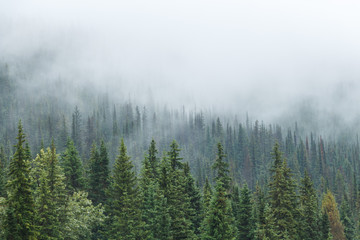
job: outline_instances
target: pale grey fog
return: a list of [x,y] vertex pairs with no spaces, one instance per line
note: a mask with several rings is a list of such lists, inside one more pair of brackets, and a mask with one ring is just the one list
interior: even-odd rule
[[[27,63],[33,80],[39,81],[36,92],[44,83],[60,77],[76,84],[91,83],[120,98],[133,98],[140,102],[154,101],[172,106],[187,105],[191,107],[206,108],[234,113],[244,117],[246,112],[255,118],[278,121],[295,116],[301,119],[301,110],[323,113],[319,118],[331,118],[338,122],[358,123],[360,92],[360,3],[356,1],[287,1],[283,0],[227,1],[136,1],[43,1],[0,0],[0,61],[12,63]],[[341,114],[342,118],[338,119],[337,114]]]

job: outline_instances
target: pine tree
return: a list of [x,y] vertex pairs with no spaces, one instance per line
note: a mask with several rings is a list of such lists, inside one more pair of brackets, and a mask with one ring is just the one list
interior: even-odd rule
[[230,200],[228,194],[231,179],[228,175],[229,171],[228,168],[228,164],[222,159],[226,156],[224,155],[221,143],[218,143],[218,154],[214,164],[213,165],[213,169],[215,169],[217,173],[216,178],[217,179],[214,197],[212,198],[208,213],[204,221],[203,239],[210,239],[219,240],[234,239],[237,235],[237,230],[235,226],[235,219],[232,212]]
[[167,158],[166,161],[170,162],[162,167],[164,172],[166,165],[168,165],[167,176],[168,181],[166,191],[164,192],[167,199],[171,221],[170,229],[171,233],[171,237],[174,239],[193,239],[194,235],[193,228],[190,215],[189,216],[190,204],[190,198],[186,192],[186,180],[185,175],[183,169],[184,167],[182,162],[179,161],[183,158],[179,158],[180,152],[179,146],[175,140],[170,144],[170,150],[167,154]]
[[106,208],[109,218],[108,230],[107,232],[109,239],[142,239],[142,233],[141,229],[142,225],[139,198],[139,191],[135,174],[133,170],[133,165],[130,158],[127,154],[127,150],[123,139],[121,139],[119,154],[116,160],[108,192],[108,199]]
[[235,239],[237,233],[236,228],[234,225],[235,220],[232,214],[230,202],[226,195],[226,190],[223,186],[223,184],[221,181],[217,181],[215,194],[211,202],[209,213],[205,220],[205,231],[203,235],[203,239],[216,240],[222,240]]
[[38,187],[35,191],[37,197],[35,202],[36,204],[37,224],[39,232],[39,239],[61,239],[62,235],[63,223],[65,222],[66,214],[65,208],[67,204],[66,199],[66,193],[64,181],[64,176],[58,162],[58,157],[56,154],[54,143],[52,142],[51,150],[49,147],[46,152],[42,151],[34,161],[40,163],[39,179],[39,183]]
[[271,213],[271,217],[275,220],[273,226],[271,226],[277,237],[278,235],[278,239],[286,239],[290,236],[294,239],[298,239],[297,226],[297,219],[298,215],[297,210],[297,197],[295,191],[295,186],[290,170],[287,166],[286,160],[282,159],[282,153],[280,152],[278,143],[276,143],[273,151],[274,163],[271,171],[273,174],[270,181],[269,186],[269,192]]
[[318,223],[319,223],[318,212],[318,202],[315,190],[312,182],[306,170],[305,175],[301,182],[302,184],[300,188],[300,200],[301,208],[300,208],[302,219],[301,223],[302,225],[301,235],[301,239],[308,240],[316,239],[320,239],[320,235]]
[[254,233],[255,229],[253,217],[253,212],[250,191],[246,183],[243,188],[241,190],[240,202],[239,207],[239,214],[237,224],[238,229],[239,233],[239,239],[250,240],[254,239]]
[[344,232],[344,228],[340,220],[339,212],[337,206],[334,196],[331,192],[329,189],[322,200],[322,209],[326,214],[328,217],[330,225],[330,231],[333,237],[333,239],[338,240],[345,240],[346,238]]
[[159,166],[158,158],[157,157],[158,151],[156,147],[156,143],[154,139],[151,140],[150,146],[148,150],[148,155],[147,157],[149,162],[150,172],[150,176],[148,176],[152,179],[154,179],[158,178],[158,174]]
[[10,163],[9,170],[8,180],[6,188],[8,197],[7,201],[7,205],[5,225],[5,231],[6,239],[13,240],[36,239],[37,233],[35,223],[34,225],[35,211],[34,200],[32,196],[30,178],[29,180],[30,167],[29,163],[30,157],[28,149],[24,148],[25,137],[22,126],[21,120],[18,125],[18,137],[17,135],[18,142],[15,147],[16,151]]
[[344,227],[344,231],[346,238],[346,239],[351,240],[349,239],[354,239],[355,235],[355,228],[354,223],[351,217],[352,215],[351,213],[349,201],[347,195],[345,194],[340,207],[340,219]]
[[109,171],[108,167],[109,161],[106,147],[104,142],[102,139],[100,147],[100,153],[97,149],[94,143],[91,150],[90,159],[89,185],[89,197],[93,202],[96,205],[100,203],[105,203],[106,199],[106,195],[105,192],[109,185]]
[[85,182],[83,174],[84,174],[82,163],[79,157],[78,152],[76,149],[72,140],[68,139],[67,146],[62,158],[62,166],[64,170],[65,177],[66,187],[71,194],[76,191],[82,190],[85,186]]
[[194,179],[190,173],[190,168],[188,163],[185,163],[184,166],[185,193],[187,194],[189,198],[190,204],[188,212],[189,217],[192,223],[193,230],[196,235],[200,234],[200,228],[202,220],[202,201],[199,189],[198,188],[195,184],[195,180]]
[[212,189],[210,185],[207,176],[205,182],[205,183],[203,191],[203,200],[204,212],[207,212],[209,209],[212,196],[213,192],[212,194]]
[[216,181],[219,181],[223,183],[223,186],[227,192],[228,191],[230,190],[230,184],[231,180],[229,174],[229,165],[228,163],[224,161],[224,159],[226,156],[224,153],[222,144],[219,142],[217,145],[217,155],[215,161],[215,162],[212,167],[215,171],[216,169]]

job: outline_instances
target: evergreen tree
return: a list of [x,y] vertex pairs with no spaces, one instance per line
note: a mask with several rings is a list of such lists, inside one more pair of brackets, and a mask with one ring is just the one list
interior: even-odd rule
[[315,190],[312,182],[306,170],[305,175],[301,182],[302,184],[300,188],[300,200],[301,208],[300,208],[302,219],[301,223],[302,225],[301,235],[301,239],[308,240],[316,239],[320,239],[320,235],[318,223],[319,222],[318,213],[318,202]]
[[183,158],[179,158],[180,152],[179,146],[175,140],[170,144],[170,150],[167,154],[167,158],[168,164],[164,163],[163,170],[166,170],[166,165],[169,166],[167,173],[167,177],[168,181],[167,186],[165,193],[165,197],[167,197],[167,201],[169,208],[169,212],[171,219],[170,232],[171,230],[171,237],[174,239],[193,239],[194,233],[190,215],[189,213],[191,204],[189,195],[186,192],[186,180],[185,175],[183,169],[183,163],[179,161]]
[[100,151],[99,153],[94,143],[91,150],[90,159],[89,185],[89,197],[93,202],[96,205],[100,203],[105,203],[106,199],[106,195],[105,192],[109,185],[109,171],[108,167],[109,163],[108,155],[106,147],[104,142],[102,139],[100,147]]
[[184,163],[185,187],[185,192],[188,196],[189,197],[190,205],[188,211],[189,217],[192,223],[194,233],[197,235],[200,233],[200,228],[202,220],[202,212],[203,210],[202,205],[202,201],[199,189],[198,188],[195,184],[195,180],[194,179],[190,173],[190,168],[188,163]]
[[110,222],[109,221],[107,234],[109,239],[142,239],[142,225],[139,198],[139,192],[136,178],[130,158],[127,154],[127,150],[123,139],[121,139],[119,154],[116,160],[108,192],[107,210]]
[[213,167],[217,172],[216,180],[217,179],[214,197],[212,198],[209,210],[207,215],[204,221],[204,226],[203,239],[213,239],[219,240],[234,239],[237,235],[237,229],[235,226],[235,219],[232,212],[230,200],[227,193],[229,189],[231,180],[228,174],[228,164],[222,159],[226,156],[223,152],[222,145],[218,142],[218,154]]
[[254,233],[255,229],[254,225],[252,204],[251,199],[250,191],[246,183],[243,188],[241,190],[240,202],[239,207],[239,214],[237,224],[238,229],[239,233],[239,239],[250,240],[254,239]]
[[150,172],[150,176],[148,176],[152,179],[156,179],[158,178],[159,164],[157,156],[158,152],[157,148],[156,147],[156,143],[154,139],[152,139],[152,140],[149,147],[148,151],[148,155],[147,157],[149,162]]
[[330,231],[332,235],[334,240],[345,240],[346,238],[344,232],[344,228],[340,220],[339,212],[337,206],[334,196],[329,189],[322,200],[322,209],[326,214],[328,217],[330,225]]
[[210,185],[207,176],[205,182],[205,183],[203,191],[203,202],[204,212],[207,212],[209,209],[212,196],[213,192],[212,194],[212,189]]
[[221,181],[217,181],[215,194],[211,202],[209,213],[205,220],[205,231],[203,234],[203,239],[216,240],[226,240],[230,239],[232,240],[236,238],[237,232],[236,228],[234,225],[235,220],[232,214],[230,202],[226,195],[226,190],[223,186],[223,184]]
[[62,166],[64,170],[65,179],[66,187],[70,193],[84,189],[85,185],[84,177],[83,175],[84,173],[82,163],[79,157],[78,152],[76,149],[72,140],[68,139],[67,146],[63,155],[62,160]]
[[229,175],[229,165],[228,163],[224,161],[224,159],[226,156],[224,153],[222,144],[219,142],[217,145],[217,155],[215,161],[215,162],[212,167],[212,168],[216,170],[216,181],[219,181],[223,183],[223,186],[227,192],[228,191],[230,190],[230,185],[231,179]]
[[344,227],[344,231],[346,238],[346,239],[351,240],[349,239],[354,239],[355,235],[355,227],[353,221],[351,217],[352,215],[351,213],[349,201],[346,195],[345,194],[340,207],[340,219]]
[[5,231],[6,239],[15,240],[36,239],[37,233],[34,221],[35,217],[35,211],[34,200],[32,196],[30,178],[29,180],[30,166],[29,161],[30,159],[29,150],[24,147],[25,137],[22,126],[21,120],[18,125],[18,134],[17,138],[18,142],[15,147],[16,151],[10,163],[9,170],[8,180],[6,188],[8,197],[7,201],[7,205],[5,225]]
[[274,163],[271,170],[273,174],[270,181],[269,186],[269,195],[270,199],[269,201],[271,210],[270,211],[271,217],[275,220],[273,226],[271,226],[276,236],[280,239],[286,239],[291,236],[294,240],[298,238],[297,227],[298,223],[297,222],[298,213],[297,212],[297,197],[295,191],[295,186],[290,170],[287,166],[286,160],[282,158],[282,153],[280,152],[278,143],[276,143],[273,150]]
[[47,152],[42,151],[34,161],[39,162],[41,167],[39,174],[39,186],[35,191],[37,197],[35,203],[36,203],[37,223],[39,234],[38,239],[62,239],[62,235],[63,223],[65,222],[66,214],[65,208],[67,204],[66,199],[64,176],[58,162],[58,157],[56,154],[54,143],[52,143],[52,147],[47,149]]

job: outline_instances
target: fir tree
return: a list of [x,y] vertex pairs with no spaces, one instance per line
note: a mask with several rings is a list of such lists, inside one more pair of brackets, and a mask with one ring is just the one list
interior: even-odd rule
[[194,179],[190,173],[190,168],[188,163],[184,163],[185,187],[185,192],[188,196],[189,198],[190,204],[188,212],[190,220],[191,220],[194,232],[197,236],[200,232],[200,228],[202,220],[202,204],[200,192],[198,188],[195,184],[195,180]]
[[96,205],[100,203],[105,203],[106,199],[106,195],[105,192],[109,185],[109,171],[108,167],[109,161],[106,147],[104,142],[102,139],[100,147],[100,151],[99,153],[94,143],[91,150],[90,159],[89,185],[89,197],[93,202]]
[[8,197],[7,201],[7,205],[5,225],[5,231],[6,239],[13,240],[36,239],[37,234],[36,227],[34,223],[35,215],[35,210],[34,201],[32,196],[30,178],[29,180],[30,166],[29,161],[30,159],[29,150],[24,147],[25,137],[22,126],[21,120],[18,125],[18,134],[17,138],[18,142],[15,147],[16,151],[10,163],[9,170],[8,180],[6,188]]
[[65,206],[66,208],[66,197],[64,180],[64,176],[58,162],[58,157],[56,154],[54,143],[52,143],[52,147],[47,149],[47,153],[42,150],[42,153],[38,155],[36,160],[40,163],[41,169],[39,173],[39,185],[36,191],[36,202],[37,218],[36,218],[39,231],[39,239],[62,239],[62,230],[66,215]]
[[[166,174],[164,171],[164,177],[166,176],[168,181],[165,193],[165,197],[167,197],[167,201],[169,208],[169,212],[171,219],[171,223],[170,227],[171,235],[173,239],[193,239],[194,233],[190,215],[189,213],[190,207],[190,198],[186,191],[186,180],[185,175],[183,169],[183,163],[179,161],[183,158],[179,158],[180,152],[179,146],[175,140],[170,144],[170,150],[167,154],[167,158],[168,159],[164,160],[169,162],[168,164],[164,163],[163,167],[163,171],[168,169]],[[167,169],[166,166],[170,166]]]
[[243,188],[241,190],[240,202],[239,207],[239,214],[237,224],[238,229],[239,233],[239,239],[250,240],[254,239],[254,232],[255,228],[254,226],[253,215],[252,217],[253,212],[251,198],[250,191],[247,186],[247,184],[245,184]]
[[326,214],[328,217],[330,225],[330,231],[333,237],[333,239],[340,240],[345,240],[346,238],[344,232],[344,228],[340,220],[339,212],[337,206],[334,196],[331,192],[329,189],[322,200],[322,209]]
[[223,184],[221,181],[217,181],[215,194],[211,202],[209,213],[205,220],[205,231],[203,234],[203,239],[220,240],[226,240],[230,239],[234,240],[237,234],[236,228],[234,225],[235,220],[232,214],[230,202],[226,195],[226,190],[223,186]]
[[108,229],[107,233],[109,239],[142,239],[142,233],[141,229],[142,225],[140,208],[139,203],[139,192],[136,178],[130,158],[127,154],[127,150],[123,139],[121,139],[119,154],[116,160],[108,192],[108,196],[107,207],[106,207],[110,222],[108,225]]
[[231,180],[229,174],[229,165],[228,163],[224,161],[224,159],[226,156],[224,153],[222,144],[219,142],[217,145],[217,155],[215,161],[215,162],[212,167],[212,168],[216,170],[216,181],[219,181],[223,183],[223,186],[227,192],[228,191],[230,190],[230,184]]
[[349,201],[346,195],[347,194],[345,194],[340,207],[340,219],[344,227],[344,231],[346,238],[346,239],[351,240],[349,239],[354,239],[355,235],[355,228],[354,223],[351,217],[352,215],[351,213]]
[[70,193],[84,189],[85,185],[83,168],[82,163],[79,157],[78,151],[76,149],[72,140],[68,139],[67,146],[63,155],[62,160],[62,166],[64,170],[65,177],[66,187]]
[[318,223],[319,223],[318,212],[318,202],[315,190],[312,182],[306,170],[305,175],[301,182],[302,184],[300,188],[300,200],[301,208],[300,208],[302,219],[301,223],[302,225],[301,235],[301,239],[307,240],[318,239],[321,237],[320,235]]
[[297,219],[298,215],[297,210],[297,197],[295,191],[295,186],[290,170],[287,166],[286,160],[283,159],[279,147],[278,143],[276,143],[273,152],[274,162],[273,166],[271,170],[273,174],[270,181],[269,186],[269,192],[271,213],[271,217],[275,220],[273,226],[271,226],[277,237],[278,235],[278,239],[286,239],[290,236],[295,239],[297,239]]

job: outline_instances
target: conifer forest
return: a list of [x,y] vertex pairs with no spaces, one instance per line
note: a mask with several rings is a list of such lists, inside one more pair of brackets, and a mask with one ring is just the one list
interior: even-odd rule
[[[37,0],[33,3],[0,3],[0,54],[0,239],[13,240],[108,240],[355,240],[360,238],[360,111],[358,107],[360,92],[358,64],[360,60],[359,32],[357,28],[359,4],[350,7],[342,2],[302,3],[294,7],[285,1],[273,0],[274,6],[260,0],[258,4],[242,1],[225,4],[219,1],[170,3],[164,1],[110,4],[92,0],[88,2],[88,9],[66,3],[53,3]],[[331,14],[348,17],[338,20]],[[310,6],[323,11],[309,11]]]

